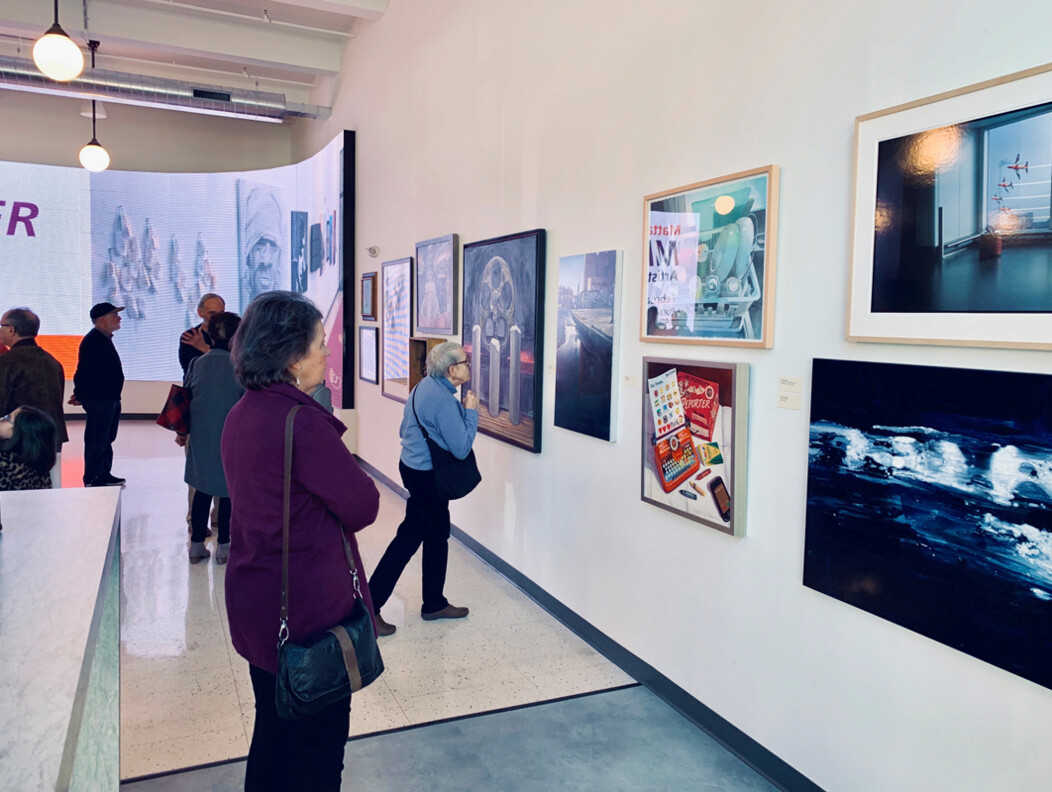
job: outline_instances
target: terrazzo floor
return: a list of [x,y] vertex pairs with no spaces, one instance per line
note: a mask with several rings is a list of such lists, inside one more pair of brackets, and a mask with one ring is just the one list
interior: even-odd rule
[[[224,600],[224,568],[210,561],[192,566],[187,563],[186,488],[182,481],[184,457],[171,434],[148,421],[123,421],[115,448],[114,474],[127,478],[122,511],[121,670],[121,778],[128,779],[246,756],[252,731],[254,705],[247,663],[235,653],[229,641]],[[419,618],[420,582],[419,553],[407,568],[382,614],[399,632],[380,641],[387,670],[381,679],[354,698],[350,735],[357,736],[631,684],[633,680],[543,610],[506,579],[455,541],[451,541],[446,593],[451,602],[472,608],[467,620],[426,622]],[[366,569],[371,572],[404,515],[401,498],[381,485],[381,508],[377,522],[357,535]],[[63,456],[63,484],[79,487],[82,464],[82,422],[70,424],[71,439]]]

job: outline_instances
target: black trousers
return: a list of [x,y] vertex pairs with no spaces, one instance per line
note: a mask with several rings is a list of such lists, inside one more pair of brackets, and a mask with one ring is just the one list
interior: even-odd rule
[[406,505],[406,515],[369,581],[370,591],[377,614],[389,598],[403,570],[418,548],[423,544],[422,571],[422,613],[432,613],[443,609],[449,604],[443,594],[448,558],[448,541],[450,534],[449,501],[437,492],[433,471],[413,470],[400,461],[399,470],[403,483],[409,493]]
[[[213,495],[196,490],[192,501],[191,518],[191,542],[204,542],[207,536],[207,531]],[[231,502],[229,497],[220,497],[218,512],[218,543],[223,544],[229,543],[230,537]]]
[[85,449],[83,482],[87,485],[92,484],[97,479],[111,474],[113,455],[112,445],[117,435],[121,411],[121,402],[81,399],[82,405],[86,415],[84,438]]
[[348,739],[350,712],[350,698],[337,702],[311,717],[297,720],[283,720],[278,718],[275,705],[276,676],[250,664],[250,673],[255,699],[255,719],[253,736],[246,765],[244,792],[340,792],[345,748]]

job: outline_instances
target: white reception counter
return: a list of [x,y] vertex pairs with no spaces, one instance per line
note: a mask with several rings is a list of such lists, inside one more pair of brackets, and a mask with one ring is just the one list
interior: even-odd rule
[[0,493],[0,702],[0,790],[117,790],[119,782],[119,487]]

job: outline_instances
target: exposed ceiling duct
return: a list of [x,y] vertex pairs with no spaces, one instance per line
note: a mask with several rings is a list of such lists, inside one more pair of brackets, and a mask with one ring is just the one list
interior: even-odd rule
[[42,75],[32,60],[0,55],[0,88],[33,92],[60,96],[98,98],[117,103],[277,123],[289,117],[328,119],[332,113],[330,107],[286,102],[284,94],[234,88],[104,70],[87,72],[67,83],[58,83]]

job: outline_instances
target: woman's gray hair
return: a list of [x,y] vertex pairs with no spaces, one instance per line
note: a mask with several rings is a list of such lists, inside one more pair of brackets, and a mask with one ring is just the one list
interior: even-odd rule
[[231,343],[231,352],[236,380],[248,390],[260,390],[276,383],[294,381],[288,370],[289,366],[306,355],[313,341],[317,326],[322,318],[321,313],[310,299],[300,294],[284,291],[269,291],[256,296],[249,305]]
[[426,362],[427,376],[441,378],[447,377],[449,368],[465,358],[466,354],[464,348],[457,342],[447,341],[436,346],[428,353]]

